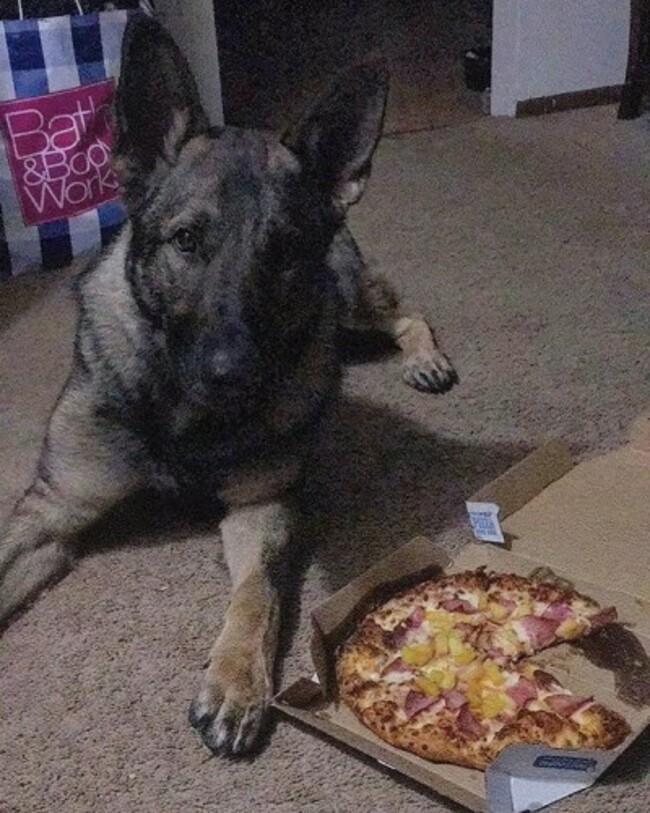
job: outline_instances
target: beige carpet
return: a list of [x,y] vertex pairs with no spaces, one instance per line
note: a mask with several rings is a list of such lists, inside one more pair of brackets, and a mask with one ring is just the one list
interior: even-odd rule
[[[650,130],[647,121],[617,123],[613,107],[518,121],[483,119],[468,125],[382,141],[369,193],[352,215],[353,226],[365,251],[401,285],[409,302],[431,315],[461,375],[461,385],[445,398],[426,397],[401,385],[396,358],[351,367],[337,421],[331,425],[306,501],[310,512],[305,537],[318,547],[301,569],[302,597],[293,604],[281,681],[309,673],[309,608],[381,556],[417,533],[431,534],[450,552],[470,540],[462,515],[462,499],[547,436],[564,436],[580,457],[621,443],[630,420],[650,402],[648,189],[650,182]],[[186,723],[187,708],[226,603],[227,582],[215,540],[156,510],[156,518],[124,517],[96,532],[97,541],[116,544],[82,560],[73,574],[45,595],[0,639],[0,812],[5,813],[191,813],[201,811],[296,813],[383,813],[457,810],[443,799],[281,719],[257,760],[240,763],[212,757],[201,747]],[[3,329],[0,345],[0,510],[4,514],[27,481],[46,416],[66,367],[72,315],[64,276],[28,280],[1,288]],[[646,738],[595,787],[553,807],[568,813],[641,813],[650,809]]]

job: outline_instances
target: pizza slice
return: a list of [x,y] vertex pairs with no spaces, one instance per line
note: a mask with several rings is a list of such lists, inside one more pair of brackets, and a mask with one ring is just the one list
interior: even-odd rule
[[488,609],[481,635],[480,648],[494,658],[512,661],[533,654],[556,644],[581,638],[599,628],[616,620],[617,616],[615,607],[603,609],[594,601],[572,589],[562,590],[552,584],[540,582],[511,574],[491,577],[487,591],[488,599]]

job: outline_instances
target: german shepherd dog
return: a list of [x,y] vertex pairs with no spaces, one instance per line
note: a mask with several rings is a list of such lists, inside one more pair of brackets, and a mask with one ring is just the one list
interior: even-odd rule
[[423,318],[400,316],[397,297],[382,279],[371,278],[345,222],[346,209],[361,198],[380,133],[387,93],[387,77],[379,67],[364,65],[343,75],[328,94],[315,102],[295,129],[282,138],[243,129],[210,128],[188,66],[171,38],[154,20],[140,17],[127,25],[116,104],[115,161],[130,219],[117,237],[77,282],[79,313],[72,370],[52,413],[34,481],[13,511],[0,547],[0,620],[5,620],[71,565],[74,537],[118,502],[145,487],[198,496],[221,509],[220,533],[234,589],[223,627],[213,647],[205,676],[190,710],[190,721],[210,749],[231,754],[244,754],[255,744],[272,692],[272,675],[279,619],[279,588],[272,577],[292,530],[295,492],[326,409],[338,391],[341,370],[339,332],[341,325],[384,330],[404,352],[406,382],[422,391],[443,392],[456,382],[456,374]]

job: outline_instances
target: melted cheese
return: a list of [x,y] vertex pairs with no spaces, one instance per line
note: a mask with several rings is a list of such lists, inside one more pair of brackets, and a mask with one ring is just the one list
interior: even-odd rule
[[414,672],[397,671],[391,672],[390,671],[382,676],[382,682],[384,682],[392,685],[408,683],[414,680]]
[[462,589],[457,592],[458,598],[462,600],[467,601],[474,609],[478,610],[479,606],[481,602],[481,596],[483,592],[479,590],[468,590]]

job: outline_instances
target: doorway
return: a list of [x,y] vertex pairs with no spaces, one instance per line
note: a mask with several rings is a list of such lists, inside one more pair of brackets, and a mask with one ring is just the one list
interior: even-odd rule
[[243,4],[216,1],[215,5],[225,122],[234,126],[267,127],[281,131],[297,118],[309,98],[326,86],[330,77],[346,67],[366,59],[384,59],[391,73],[391,87],[385,124],[385,134],[410,132],[458,124],[485,115],[481,93],[465,86],[464,55],[469,49],[491,45],[492,0],[332,0],[326,3],[303,4],[294,0],[249,0]]

